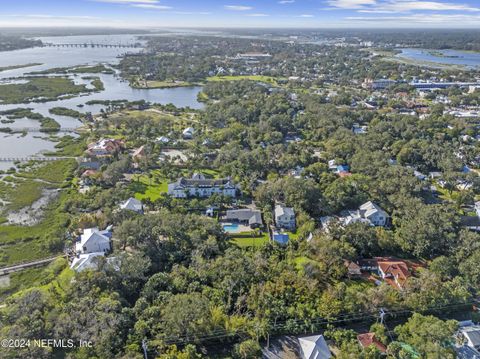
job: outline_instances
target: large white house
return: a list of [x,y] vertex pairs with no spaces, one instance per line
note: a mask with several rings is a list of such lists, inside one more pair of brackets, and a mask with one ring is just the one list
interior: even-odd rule
[[278,228],[282,228],[290,230],[294,230],[296,226],[295,221],[295,213],[293,208],[283,206],[279,204],[275,206],[274,214],[275,216],[275,223]]
[[80,237],[80,241],[77,242],[75,246],[76,251],[78,254],[97,253],[105,253],[111,251],[111,241],[110,237],[111,235],[109,230],[101,231],[97,228],[88,228],[90,229],[85,229],[83,233]]
[[381,208],[373,202],[369,201],[359,207],[359,209],[355,211],[348,211],[348,215],[340,219],[344,225],[348,225],[354,223],[364,223],[369,224],[373,226],[386,226],[388,218],[388,214]]
[[237,193],[237,186],[232,182],[230,178],[216,179],[206,179],[204,175],[200,174],[194,174],[191,179],[181,178],[175,182],[168,185],[168,194],[176,198],[180,198],[197,197],[206,198],[216,194],[231,197],[236,197]]

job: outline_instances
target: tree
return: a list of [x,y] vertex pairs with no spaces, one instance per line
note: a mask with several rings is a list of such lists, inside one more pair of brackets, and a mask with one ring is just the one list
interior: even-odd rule
[[261,348],[257,340],[249,339],[235,345],[234,352],[234,357],[239,358],[245,359],[259,357],[261,356]]
[[458,325],[456,321],[451,320],[447,321],[443,321],[431,315],[426,316],[416,313],[403,325],[400,325],[395,328],[395,332],[398,336],[399,340],[411,345],[414,349],[420,353],[422,357],[436,359],[454,359],[456,356],[453,350],[448,347],[453,339],[453,335],[457,329]]
[[454,210],[447,206],[443,205],[425,205],[416,200],[406,200],[403,207],[395,211],[393,217],[393,222],[397,229],[395,236],[399,244],[404,250],[421,257],[432,258],[438,255],[445,254],[455,247],[458,218],[455,214]]

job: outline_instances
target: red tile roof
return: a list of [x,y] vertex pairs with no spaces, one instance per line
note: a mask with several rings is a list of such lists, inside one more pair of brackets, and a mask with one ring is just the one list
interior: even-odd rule
[[394,278],[396,278],[400,285],[409,278],[411,274],[406,263],[402,261],[394,260],[379,260],[378,263],[379,268],[381,269],[383,273],[393,275]]
[[373,345],[378,348],[377,349],[383,353],[385,353],[387,349],[386,346],[379,341],[375,338],[375,333],[363,333],[365,334],[361,334],[357,335],[357,338],[360,343],[361,346],[365,348],[371,345]]

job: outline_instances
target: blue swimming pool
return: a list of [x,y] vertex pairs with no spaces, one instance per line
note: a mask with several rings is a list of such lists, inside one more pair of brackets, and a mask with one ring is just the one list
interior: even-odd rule
[[239,224],[223,224],[222,226],[225,231],[230,233],[238,231],[239,226],[237,225]]

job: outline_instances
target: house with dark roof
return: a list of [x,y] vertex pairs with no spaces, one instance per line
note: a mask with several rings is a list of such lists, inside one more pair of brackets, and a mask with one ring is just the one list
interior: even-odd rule
[[235,222],[250,226],[252,229],[256,228],[263,227],[263,222],[262,218],[261,211],[247,208],[249,209],[243,209],[227,210],[225,218],[228,221]]
[[181,177],[176,182],[168,184],[168,194],[176,198],[181,198],[196,197],[207,198],[215,194],[217,194],[229,197],[237,197],[237,187],[230,178],[216,179],[206,179],[204,175],[200,174],[195,174],[189,179]]

